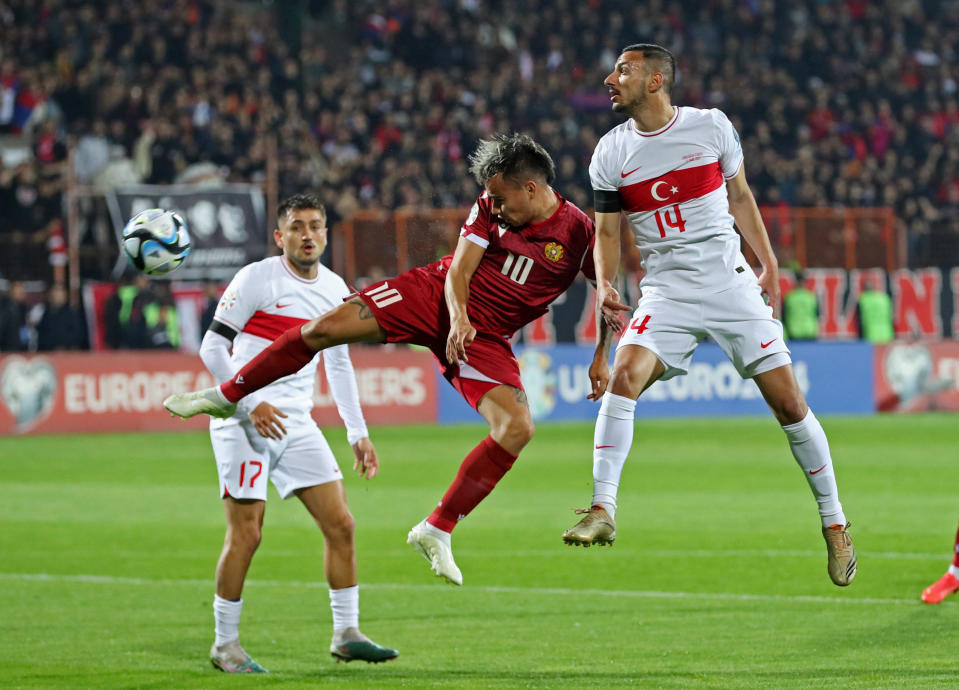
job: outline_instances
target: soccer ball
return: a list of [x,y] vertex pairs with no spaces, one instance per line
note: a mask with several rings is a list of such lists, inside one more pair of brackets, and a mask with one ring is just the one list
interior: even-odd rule
[[122,248],[129,261],[138,271],[150,275],[161,275],[170,273],[180,266],[191,251],[191,242],[186,223],[179,214],[173,211],[160,209],[147,209],[135,215],[125,226],[122,233]]

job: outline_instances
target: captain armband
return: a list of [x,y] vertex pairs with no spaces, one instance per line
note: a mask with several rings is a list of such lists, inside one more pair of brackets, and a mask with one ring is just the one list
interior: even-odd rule
[[594,207],[596,212],[603,213],[615,213],[621,211],[621,203],[618,191],[600,190],[594,190]]
[[208,329],[208,330],[224,337],[232,342],[238,334],[236,330],[220,321],[214,319]]

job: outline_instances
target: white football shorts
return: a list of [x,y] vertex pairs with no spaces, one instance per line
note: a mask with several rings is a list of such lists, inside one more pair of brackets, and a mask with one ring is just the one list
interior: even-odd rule
[[692,355],[699,343],[708,336],[720,346],[743,378],[748,378],[790,363],[789,350],[784,341],[782,324],[772,316],[772,308],[765,303],[758,284],[748,284],[690,299],[671,299],[663,295],[663,288],[645,288],[631,319],[617,346],[640,345],[655,353],[666,368],[661,381],[687,373]]
[[318,485],[342,479],[342,475],[332,451],[322,433],[309,413],[293,413],[281,420],[288,433],[280,440],[262,438],[248,419],[237,423],[219,424],[210,428],[210,435],[218,471],[220,497],[228,495],[238,499],[267,500],[267,479],[271,480],[282,498],[286,499],[297,489]]

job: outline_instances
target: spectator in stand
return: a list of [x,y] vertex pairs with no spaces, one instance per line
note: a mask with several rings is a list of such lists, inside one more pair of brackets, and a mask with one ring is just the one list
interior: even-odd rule
[[67,350],[88,350],[88,340],[85,320],[82,309],[77,305],[70,302],[66,288],[63,283],[54,282],[49,289],[47,299],[44,304],[42,314],[37,325],[37,350],[42,351]]
[[13,352],[26,351],[30,344],[31,337],[27,319],[29,308],[26,302],[26,292],[22,283],[14,281],[9,283],[9,294],[0,296],[0,352]]
[[[265,175],[267,137],[278,136],[280,192],[306,187],[323,188],[332,199],[347,198],[344,209],[469,205],[473,192],[464,185],[463,153],[493,130],[527,130],[558,155],[558,184],[573,202],[589,201],[584,172],[598,135],[614,124],[596,80],[621,46],[640,34],[666,46],[682,46],[675,100],[697,107],[722,107],[735,116],[759,204],[892,206],[910,235],[911,261],[930,263],[938,258],[934,237],[959,231],[959,50],[959,11],[954,3],[894,2],[695,3],[688,0],[646,8],[640,15],[628,4],[537,0],[491,0],[437,5],[409,0],[309,3],[317,35],[294,54],[271,9],[241,9],[211,0],[171,3],[149,0],[118,9],[111,3],[49,1],[12,3],[0,33],[5,52],[0,68],[0,131],[20,132],[28,123],[57,120],[69,138],[85,135],[93,122],[104,121],[110,144],[122,147],[148,181],[167,184],[193,163],[210,162],[230,168],[231,178],[257,181]],[[41,156],[57,157],[49,126],[38,124]],[[531,82],[548,98],[524,97]],[[528,24],[530,15],[551,32],[538,32]],[[44,227],[33,218],[25,231]]]

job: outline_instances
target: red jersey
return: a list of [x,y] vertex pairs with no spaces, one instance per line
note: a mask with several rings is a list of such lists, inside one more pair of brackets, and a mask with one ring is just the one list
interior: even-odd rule
[[[467,306],[470,322],[477,331],[511,337],[514,332],[548,312],[548,306],[568,289],[580,271],[591,280],[595,280],[592,252],[595,239],[595,228],[591,219],[576,206],[557,194],[560,204],[556,212],[546,220],[514,228],[499,224],[491,212],[492,202],[485,192],[474,203],[460,236],[485,248],[485,253],[471,279]],[[444,274],[451,264],[452,256],[448,256],[437,262]]]
[[419,344],[428,347],[436,357],[444,374],[474,407],[487,389],[464,386],[461,379],[471,379],[522,388],[519,366],[508,342],[514,332],[547,312],[549,304],[566,291],[581,270],[588,279],[595,279],[592,252],[595,236],[594,224],[580,209],[560,196],[560,206],[550,219],[514,229],[499,225],[491,215],[492,203],[485,193],[475,203],[461,232],[462,237],[483,247],[486,251],[471,278],[467,312],[477,337],[465,348],[470,362],[452,366],[446,359],[446,348],[450,327],[449,314],[444,296],[444,286],[452,256],[369,286],[356,295],[365,302],[386,334],[386,342]]

